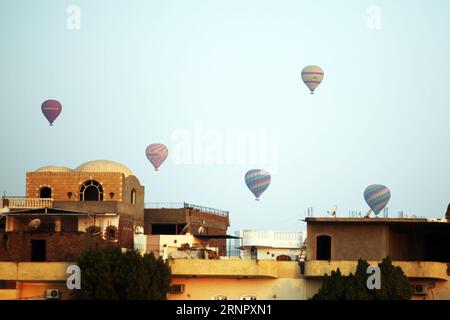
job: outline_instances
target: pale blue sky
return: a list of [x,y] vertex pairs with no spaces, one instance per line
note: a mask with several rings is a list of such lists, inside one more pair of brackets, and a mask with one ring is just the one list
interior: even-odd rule
[[[146,188],[146,202],[184,201],[229,210],[231,215],[231,230],[247,228],[304,229],[299,221],[308,206],[313,206],[317,215],[337,204],[339,216],[348,216],[348,210],[368,211],[362,195],[366,185],[377,183],[387,185],[393,194],[388,208],[392,217],[401,209],[406,213],[441,218],[450,200],[450,40],[450,1],[255,1],[219,0],[137,1],[34,1],[2,0],[0,4],[0,130],[2,141],[0,175],[0,189],[11,195],[25,195],[25,172],[50,164],[75,167],[85,161],[103,159],[118,160],[131,168]],[[257,203],[244,184],[244,173],[259,165],[247,164],[216,165],[176,164],[169,158],[156,173],[145,158],[145,147],[152,142],[166,143],[170,150],[174,143],[172,136],[178,129],[194,131],[195,123],[224,133],[227,129],[264,129],[279,135],[278,169],[272,176],[272,184]],[[313,96],[300,80],[300,69],[309,64],[321,65],[325,72],[325,79]],[[52,98],[60,100],[64,108],[54,127],[49,127],[40,110],[41,102]],[[72,4],[81,7],[81,30],[68,30],[66,7]],[[367,28],[367,6],[377,4],[381,10],[381,30]]]

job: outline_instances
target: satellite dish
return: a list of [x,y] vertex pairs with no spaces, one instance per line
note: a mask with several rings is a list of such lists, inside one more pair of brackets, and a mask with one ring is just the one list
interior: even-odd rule
[[336,217],[337,210],[337,206],[335,205],[328,211],[327,212],[327,213],[334,217]]
[[369,218],[370,215],[372,211],[370,208],[364,217],[365,218]]
[[28,224],[27,226],[29,230],[35,230],[39,228],[41,224],[41,220],[36,218],[36,219],[31,220]]
[[201,225],[198,229],[198,234],[203,234],[205,232],[205,228],[202,226]]

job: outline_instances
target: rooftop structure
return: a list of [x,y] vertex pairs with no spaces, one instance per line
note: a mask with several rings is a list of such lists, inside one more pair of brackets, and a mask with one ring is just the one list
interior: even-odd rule
[[[229,213],[226,211],[195,205],[184,202],[182,203],[147,203],[144,212],[145,219],[144,226],[144,233],[147,235],[182,235],[188,233],[195,235],[213,235],[222,236],[226,235],[227,230],[229,226]],[[209,245],[212,247],[219,247],[219,255],[226,255],[226,239],[222,237],[217,238],[209,238]]]
[[278,259],[289,260],[298,260],[303,248],[303,233],[298,231],[285,231],[263,230],[243,230],[239,232],[242,239],[240,245],[241,253],[241,257],[245,259],[274,260]]

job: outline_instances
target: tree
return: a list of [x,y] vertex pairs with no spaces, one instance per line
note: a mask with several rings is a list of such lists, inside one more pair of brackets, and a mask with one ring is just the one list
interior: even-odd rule
[[161,258],[156,259],[153,253],[142,255],[137,251],[130,250],[126,252],[122,252],[120,248],[110,246],[103,248],[91,248],[81,254],[77,261],[81,271],[81,290],[74,290],[73,298],[86,300],[99,299],[118,299],[122,300],[133,299],[138,299],[161,300],[165,299],[170,287],[171,275],[169,266],[163,262]]
[[367,281],[369,274],[367,274],[368,262],[360,258],[354,275],[351,273],[347,276],[343,276],[338,267],[337,271],[332,271],[330,276],[326,275],[321,287],[318,292],[312,298],[312,300],[406,300],[410,298],[412,294],[412,290],[407,278],[400,267],[394,267],[389,257],[386,257],[379,265],[381,276],[381,289],[376,289],[370,290],[367,286]]
[[392,265],[392,262],[388,256],[379,265],[381,272],[381,290],[376,290],[373,294],[373,298],[377,300],[403,300],[410,299],[412,292],[412,288],[408,281],[406,276],[400,267],[396,267]]

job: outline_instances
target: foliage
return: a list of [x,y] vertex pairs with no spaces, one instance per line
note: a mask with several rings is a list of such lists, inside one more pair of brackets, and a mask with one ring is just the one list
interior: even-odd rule
[[133,299],[142,299],[161,300],[165,299],[170,287],[171,275],[169,266],[163,262],[161,258],[156,259],[153,253],[142,255],[137,251],[131,251],[123,252],[117,247],[110,246],[103,248],[92,248],[84,252],[78,259],[78,265],[81,270],[81,290],[74,290],[73,298],[86,300],[99,299],[118,299],[122,300]]
[[367,280],[370,274],[367,274],[368,262],[359,258],[355,274],[350,274],[344,277],[339,269],[331,272],[331,276],[326,275],[319,292],[312,297],[312,300],[406,300],[410,298],[412,294],[412,290],[407,278],[400,267],[393,266],[389,256],[377,265],[380,267],[381,279],[381,289],[371,289],[367,288]]

